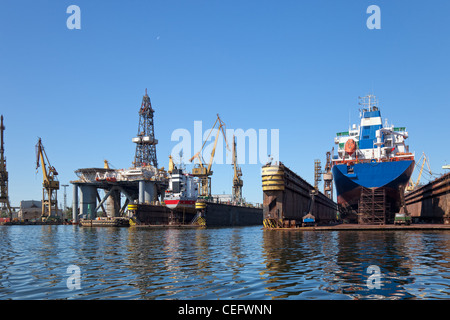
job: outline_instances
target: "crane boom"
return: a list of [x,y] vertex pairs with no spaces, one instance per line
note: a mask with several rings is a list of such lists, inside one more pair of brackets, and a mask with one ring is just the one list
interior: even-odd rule
[[42,164],[43,182],[43,187],[42,210],[42,219],[45,220],[51,217],[56,217],[58,208],[57,207],[57,190],[59,190],[59,182],[57,178],[58,173],[55,168],[51,166],[42,144],[41,138],[40,137],[36,146],[36,171]]
[[422,162],[418,176],[418,177],[415,183],[413,181],[411,177],[408,185],[406,188],[407,191],[411,191],[418,187],[420,182],[424,167],[424,166],[426,162],[430,175],[432,175],[432,173],[428,159],[424,152],[420,158],[417,162],[418,165],[422,159]]
[[[211,195],[211,189],[210,182],[212,173],[211,169],[220,132],[223,134],[227,149],[230,150],[227,142],[225,133],[224,128],[225,124],[220,118],[217,113],[217,118],[207,137],[203,143],[201,148],[190,160],[191,163],[196,157],[198,160],[198,166],[193,168],[192,173],[195,176],[199,177],[201,185],[200,188],[200,195],[207,197]],[[219,123],[214,143],[209,162],[207,167],[203,166],[204,161],[201,154],[204,147],[217,123]]]

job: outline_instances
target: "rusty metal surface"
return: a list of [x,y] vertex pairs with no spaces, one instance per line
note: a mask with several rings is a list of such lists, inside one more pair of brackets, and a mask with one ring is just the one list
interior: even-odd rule
[[137,208],[136,213],[135,213],[137,224],[144,225],[181,225],[190,223],[194,215],[193,213],[185,213],[171,210],[165,206],[161,205],[139,204],[138,203]]
[[450,172],[424,186],[405,195],[405,200],[406,206],[408,211],[414,219],[415,218],[431,222],[445,222],[449,223],[450,217]]
[[[311,197],[310,192],[314,187],[281,163],[278,165],[267,165],[263,167],[263,209],[264,219],[271,219],[280,221],[283,226],[291,226],[301,223],[302,217],[307,213]],[[313,211],[316,218],[319,223],[327,223],[336,220],[337,207],[336,203],[331,200],[319,191],[315,198]],[[272,178],[268,173],[275,172],[273,179],[276,183],[271,183]]]

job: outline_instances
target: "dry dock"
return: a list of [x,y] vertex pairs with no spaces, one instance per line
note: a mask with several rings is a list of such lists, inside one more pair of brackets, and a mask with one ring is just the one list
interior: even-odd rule
[[315,189],[314,187],[283,164],[280,162],[275,164],[270,163],[262,167],[263,210],[264,218],[264,226],[268,228],[291,227],[301,226],[303,217],[310,212],[314,215],[316,223],[323,224],[329,224],[337,221],[337,206],[334,201]]
[[218,227],[241,226],[262,225],[263,215],[261,208],[246,206],[234,205],[226,203],[220,203],[203,201],[197,203],[195,212],[188,212],[171,210],[166,207],[141,204],[135,205],[129,205],[129,210],[134,218],[135,223],[132,223],[132,226],[141,227],[156,227],[179,228],[206,227]]
[[450,172],[425,185],[405,195],[405,201],[407,210],[414,221],[418,221],[439,223],[450,224]]
[[340,225],[328,226],[302,227],[300,228],[275,228],[271,230],[282,230],[305,231],[412,231],[416,230],[427,231],[435,231],[439,230],[450,231],[450,225],[446,224],[424,224],[402,225],[372,225],[350,224],[338,224]]

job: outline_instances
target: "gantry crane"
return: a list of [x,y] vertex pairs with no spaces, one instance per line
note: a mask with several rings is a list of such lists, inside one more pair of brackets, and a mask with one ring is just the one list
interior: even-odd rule
[[[203,144],[201,148],[190,160],[191,163],[196,157],[199,163],[192,170],[192,175],[200,178],[200,197],[211,197],[211,177],[210,177],[213,173],[211,170],[211,168],[214,157],[220,131],[223,134],[227,149],[229,149],[224,129],[225,124],[220,118],[217,113],[217,118],[215,122]],[[214,144],[208,166],[206,168],[204,165],[204,161],[202,155],[202,151],[205,144],[211,134],[217,123],[220,123],[217,129],[217,133],[215,139]]]
[[241,168],[238,167],[237,160],[236,139],[234,135],[233,137],[233,167],[234,171],[233,182],[233,191],[232,198],[233,196],[233,201],[237,203],[242,203],[243,198],[242,197],[242,191],[243,181],[240,177],[242,176],[242,173]]
[[36,146],[36,154],[37,158],[36,163],[36,171],[42,163],[43,183],[42,213],[42,220],[46,220],[51,217],[56,219],[58,207],[57,202],[57,190],[59,190],[59,182],[57,178],[58,173],[54,167],[50,165],[50,163],[46,154],[40,137]]

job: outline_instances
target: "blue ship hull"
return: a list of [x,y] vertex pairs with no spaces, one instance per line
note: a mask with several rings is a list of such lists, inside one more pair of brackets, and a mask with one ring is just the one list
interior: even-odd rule
[[343,164],[334,165],[332,169],[333,177],[335,184],[338,204],[349,215],[353,214],[356,215],[362,187],[369,188],[385,188],[389,208],[391,212],[398,212],[400,208],[400,190],[406,186],[410,178],[414,168],[414,160],[403,160],[405,161],[383,162],[356,163],[350,166]]

